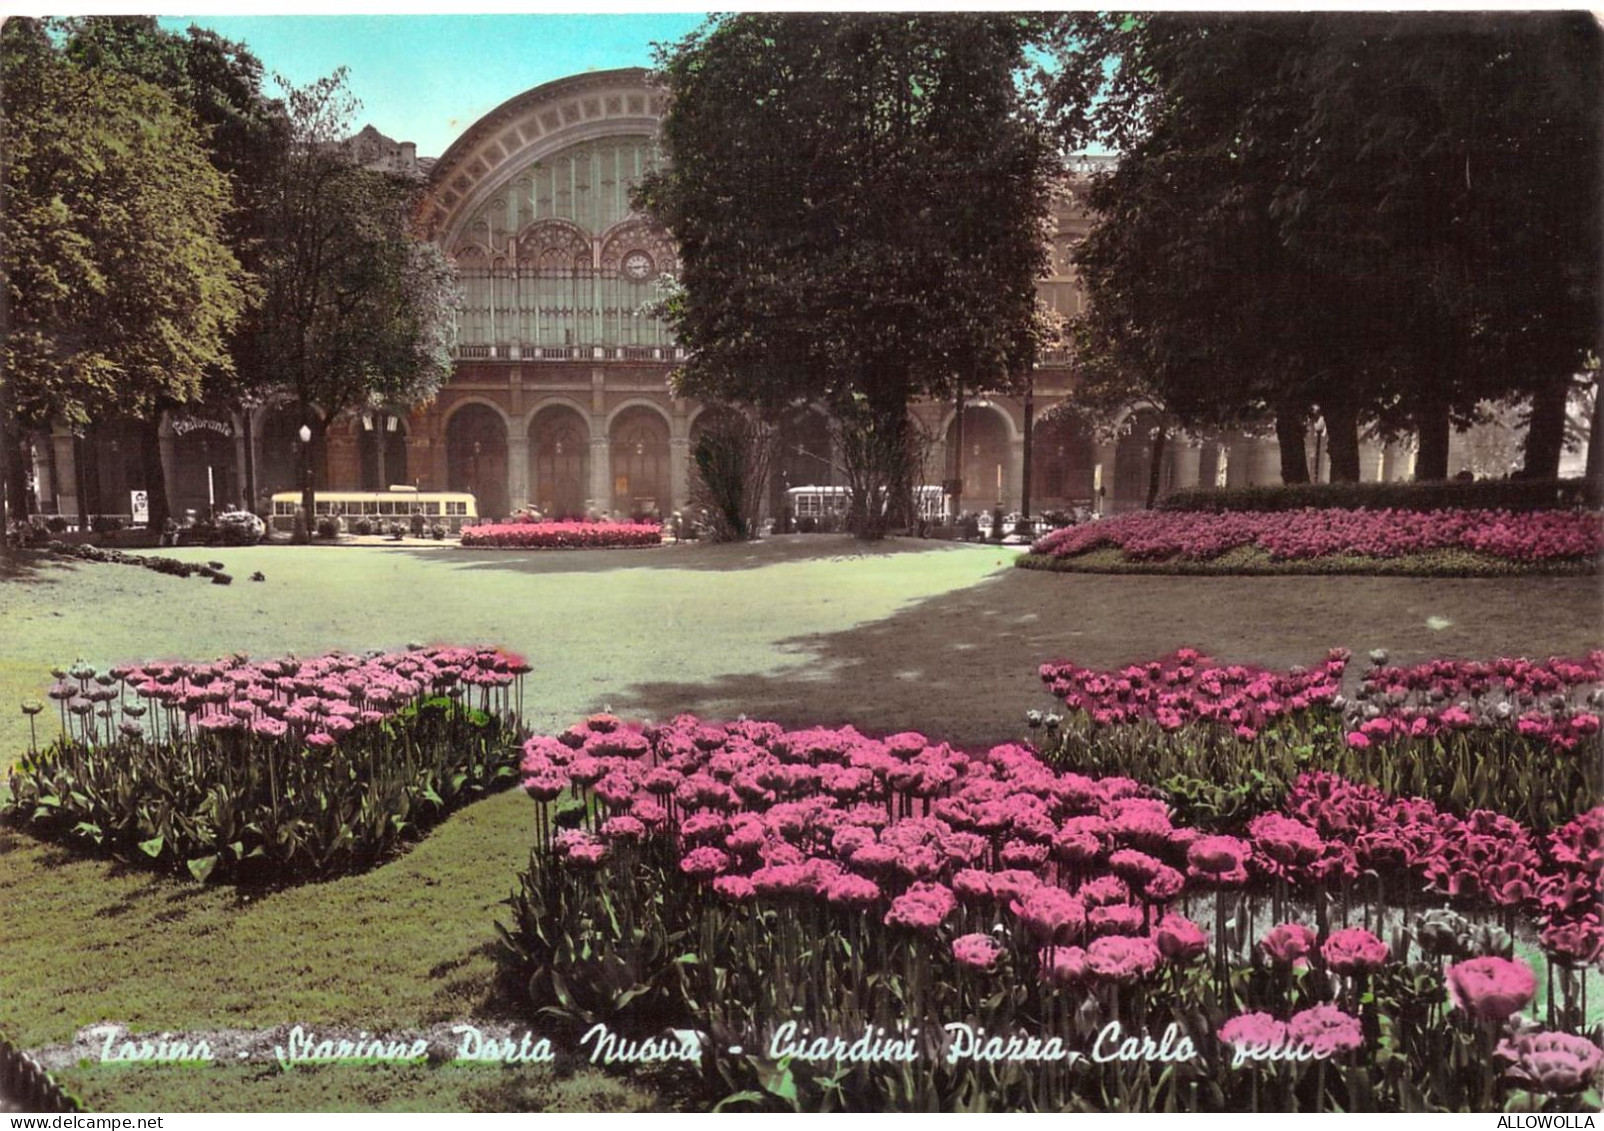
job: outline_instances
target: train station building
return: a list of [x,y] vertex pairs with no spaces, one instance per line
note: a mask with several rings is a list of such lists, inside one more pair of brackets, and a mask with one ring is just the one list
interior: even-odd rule
[[[320,490],[384,489],[392,485],[473,492],[480,515],[495,517],[529,505],[549,514],[666,515],[688,505],[692,445],[714,408],[669,395],[668,375],[685,356],[664,323],[644,311],[659,276],[678,269],[673,237],[630,208],[630,190],[654,161],[663,96],[635,68],[585,73],[542,85],[511,99],[470,126],[437,160],[367,128],[347,143],[355,161],[423,178],[428,189],[418,223],[455,263],[464,295],[452,377],[430,405],[353,413],[332,425],[315,474]],[[1114,438],[1097,437],[1073,412],[1074,379],[1067,355],[1051,354],[1035,369],[1030,501],[1033,513],[1088,505],[1109,513],[1141,507],[1147,493],[1150,449],[1144,409],[1134,405]],[[270,494],[299,487],[299,419],[286,407],[266,404],[247,414],[171,416],[160,427],[173,514],[232,503],[265,512]],[[931,438],[925,482],[962,481],[964,510],[1019,509],[1025,484],[1025,406],[1021,398],[973,390],[959,428],[954,404],[916,404],[914,413]],[[107,423],[78,438],[64,432],[34,438],[35,488],[42,512],[127,514],[129,491],[142,485],[137,437],[130,424]],[[1175,436],[1164,456],[1160,489],[1280,482],[1276,438],[1262,435]],[[843,483],[823,413],[804,406],[784,422],[772,496],[777,504],[787,488]],[[1055,217],[1050,276],[1038,283],[1043,300],[1055,311],[1074,315],[1083,301],[1070,256],[1090,224],[1079,199],[1095,160],[1069,171],[1068,192]],[[1364,479],[1408,479],[1414,460],[1406,446],[1369,443],[1364,450]],[[1325,470],[1319,435],[1310,433],[1311,466]]]

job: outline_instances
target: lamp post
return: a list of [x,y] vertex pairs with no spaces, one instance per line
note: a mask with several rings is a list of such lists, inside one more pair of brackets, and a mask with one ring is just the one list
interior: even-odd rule
[[315,500],[313,480],[311,444],[312,431],[309,425],[303,423],[298,433],[302,446],[302,509],[304,517],[304,541],[309,544],[312,540]]

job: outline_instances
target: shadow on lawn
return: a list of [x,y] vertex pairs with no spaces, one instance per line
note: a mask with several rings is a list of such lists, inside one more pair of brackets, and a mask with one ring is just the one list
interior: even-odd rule
[[0,552],[0,583],[41,584],[53,584],[58,580],[50,574],[72,571],[76,567],[72,564],[48,554],[36,551],[21,550]]
[[734,674],[706,683],[650,682],[609,693],[617,712],[662,719],[684,711],[724,719],[743,714],[792,726],[850,724],[877,735],[911,729],[963,745],[987,745],[1023,737],[1025,711],[1054,707],[1037,674],[1041,662],[1066,659],[1099,668],[1156,658],[1191,645],[1225,662],[1256,663],[1275,669],[1320,662],[1332,646],[1347,646],[1361,659],[1370,648],[1385,647],[1394,663],[1416,663],[1433,657],[1490,658],[1500,655],[1579,655],[1597,645],[1600,603],[1594,578],[1531,578],[1514,585],[1497,579],[1120,577],[1005,570],[971,587],[928,598],[883,620],[836,633],[794,637],[776,646],[801,662],[775,674]]
[[790,562],[877,559],[910,553],[947,552],[963,547],[964,543],[899,537],[879,542],[862,542],[849,535],[781,535],[757,542],[720,544],[693,542],[650,547],[603,550],[536,550],[420,549],[403,546],[390,550],[465,569],[494,569],[531,574],[593,573],[638,568],[724,572],[754,569]]

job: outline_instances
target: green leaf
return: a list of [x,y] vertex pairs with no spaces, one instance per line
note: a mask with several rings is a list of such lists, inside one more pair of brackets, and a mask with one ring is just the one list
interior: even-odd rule
[[187,862],[187,868],[196,881],[203,883],[209,878],[219,861],[219,856],[214,854],[209,856],[194,858]]
[[164,845],[164,838],[161,834],[148,840],[142,842],[137,846],[150,857],[157,858],[161,855]]

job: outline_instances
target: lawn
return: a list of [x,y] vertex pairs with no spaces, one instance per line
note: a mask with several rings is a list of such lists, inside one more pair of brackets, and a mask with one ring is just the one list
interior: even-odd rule
[[[526,654],[535,666],[527,696],[533,726],[551,730],[600,707],[635,716],[751,714],[787,722],[852,723],[877,733],[912,728],[971,745],[1019,737],[1025,709],[1051,707],[1035,668],[1052,657],[1105,666],[1193,645],[1222,658],[1283,666],[1318,659],[1330,645],[1389,649],[1395,659],[1581,652],[1600,643],[1600,599],[1595,579],[1207,578],[1062,575],[1012,569],[1013,551],[912,541],[869,547],[829,536],[797,536],[759,545],[517,554],[428,547],[266,547],[165,552],[225,562],[236,581],[227,588],[120,566],[28,561],[11,566],[0,583],[0,750],[25,750],[29,728],[14,704],[44,691],[52,664],[127,660],[397,647],[410,641],[492,643]],[[1,1029],[30,1049],[67,1041],[80,1026],[109,1019],[146,1031],[341,1025],[411,1029],[449,1020],[507,1018],[510,998],[496,983],[494,918],[528,852],[531,802],[515,790],[462,810],[398,860],[363,875],[271,893],[201,886],[67,853],[11,831],[0,832]],[[456,1108],[627,1107],[667,1103],[646,1083],[605,1078],[587,1069],[561,1079],[529,1069],[195,1069],[80,1067],[57,1074],[92,1105],[111,1108]]]

